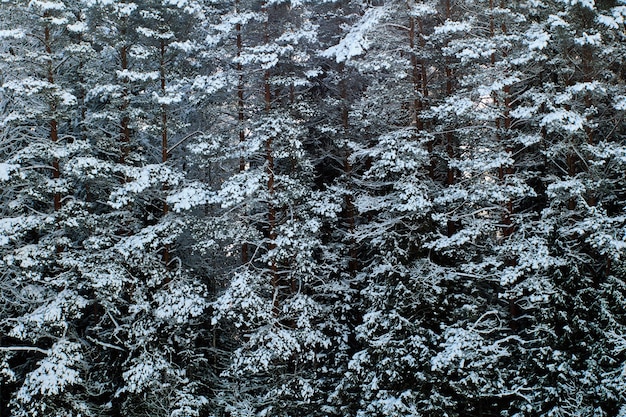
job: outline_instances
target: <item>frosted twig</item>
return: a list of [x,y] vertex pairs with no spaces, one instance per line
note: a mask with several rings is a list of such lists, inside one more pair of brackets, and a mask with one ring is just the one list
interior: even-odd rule
[[92,337],[87,337],[88,340],[92,342],[107,348],[113,349],[124,352],[126,351],[122,348],[118,346],[113,345],[105,342],[100,341]]
[[29,351],[38,352],[47,355],[50,353],[49,350],[44,349],[32,346],[11,346],[7,347],[0,347],[0,351],[3,352],[25,351]]
[[175,149],[183,143],[192,137],[198,134],[202,134],[205,132],[200,131],[196,131],[189,134],[180,140],[175,144],[168,149],[167,152],[168,155]]

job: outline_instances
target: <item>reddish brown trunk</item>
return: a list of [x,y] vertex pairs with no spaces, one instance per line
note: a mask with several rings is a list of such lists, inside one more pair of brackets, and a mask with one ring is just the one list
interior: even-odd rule
[[[120,109],[123,114],[120,125],[120,132],[121,152],[119,161],[122,165],[125,163],[130,151],[130,139],[131,135],[129,126],[130,120],[126,112],[129,106],[128,95],[128,87],[125,85],[122,91],[122,102]],[[120,54],[121,68],[123,71],[128,69],[128,47],[124,44],[120,49]],[[128,84],[127,80],[122,80],[123,84]],[[122,30],[122,35],[124,35],[126,31]]]
[[271,90],[270,79],[270,75],[269,71],[266,71],[264,77],[265,80],[264,85],[264,89],[265,109],[268,113],[271,109]]
[[[58,141],[58,124],[56,119],[52,119],[50,122],[50,139],[53,143]],[[52,164],[53,166],[53,179],[60,179],[60,165],[58,159],[54,159]],[[61,208],[61,196],[59,192],[54,193],[54,210],[58,212]],[[53,112],[55,110],[55,106],[53,104],[52,108]]]
[[[347,134],[349,127],[349,112],[347,100],[347,91],[346,78],[343,74],[340,84],[341,113],[342,126],[344,130],[344,134]],[[344,64],[340,64],[339,70],[342,74],[345,70]]]
[[[446,153],[451,160],[454,156],[454,136],[451,130],[446,131]],[[452,96],[452,71],[447,61],[445,70],[446,76],[446,92],[447,96]],[[455,180],[455,174],[453,168],[448,168],[447,175],[446,184],[450,185],[454,184]]]
[[[52,40],[49,26],[47,24],[44,29],[44,37],[45,49],[48,56],[49,57],[47,67],[47,81],[51,84],[55,84],[53,68],[51,44]],[[56,103],[53,98],[50,102],[50,106],[51,118],[49,122],[49,139],[54,143],[58,142],[59,137],[58,132],[58,123],[55,116],[56,112]],[[55,158],[52,163],[53,169],[53,179],[60,179],[60,171],[59,160]],[[55,192],[53,198],[53,203],[54,211],[59,211],[61,208],[61,196],[59,192]],[[47,17],[47,13],[43,16]]]
[[[424,99],[428,97],[429,94],[428,89],[428,83],[427,68],[426,63],[423,59],[420,60],[422,83],[421,81],[422,91],[422,95]],[[418,22],[419,32],[420,46],[423,50],[426,45],[426,41],[424,35],[423,21],[420,18],[416,21]]]
[[[162,150],[162,161],[163,163],[167,162],[168,158],[168,140],[167,117],[168,117],[166,104],[161,104],[161,116]],[[160,82],[161,92],[164,97],[166,93],[166,85],[165,52],[166,46],[164,40],[161,40],[160,45]]]
[[[417,95],[414,105],[414,123],[419,131],[424,131],[425,124],[421,117],[421,113],[424,108],[424,101],[428,96],[426,64],[423,59],[418,60],[414,50],[416,42],[414,38],[419,37],[420,48],[424,49],[425,45],[425,40],[423,30],[423,23],[421,19],[417,19],[410,17],[410,23],[409,40],[412,53],[411,60],[413,71],[413,81],[415,92]],[[435,179],[436,160],[434,154],[434,139],[427,142],[427,148],[429,155],[429,163],[428,172],[431,179]]]
[[[356,213],[354,205],[352,193],[348,192],[344,197],[345,212],[349,235],[353,236],[355,228],[355,219]],[[347,89],[345,75],[340,84],[340,93],[342,104],[341,117],[344,134],[347,134],[349,129],[349,113],[347,99]],[[349,253],[350,259],[348,265],[348,270],[351,275],[355,275],[359,267],[358,258],[356,248],[356,243],[352,237],[349,240]],[[350,162],[350,152],[347,148],[344,160],[344,174],[349,182],[352,171],[352,166]],[[342,65],[339,69],[343,72],[346,68]],[[350,189],[350,183],[346,186]]]
[[506,209],[505,213],[503,217],[503,222],[505,226],[503,232],[504,237],[509,237],[513,234],[514,230],[514,228],[512,225],[511,215],[513,214],[513,204],[511,200],[509,200],[506,204]]
[[[446,88],[446,94],[449,98],[453,92],[453,72],[451,66],[450,59],[446,57],[445,64]],[[446,152],[449,158],[452,159],[455,153],[454,148],[454,136],[450,128],[446,134]],[[446,183],[449,187],[455,183],[455,170],[448,166],[446,178]],[[457,231],[457,222],[451,219],[447,221],[447,232],[448,236],[454,235]],[[445,0],[445,15],[446,19],[450,19],[452,13],[450,0]]]
[[[507,34],[507,27],[505,22],[504,21],[501,25],[502,34],[503,33]],[[500,8],[504,9],[506,6],[506,0],[501,0],[500,4]]]
[[429,159],[429,165],[428,169],[429,177],[434,180],[435,176],[436,160],[434,154],[434,144],[435,146],[434,139],[427,142],[427,151],[430,156]]
[[[244,129],[245,115],[244,86],[244,82],[243,65],[238,60],[237,67],[238,78],[237,91],[237,102],[239,130],[239,141],[241,145],[245,140],[245,133]],[[243,47],[242,33],[241,23],[236,23],[236,37],[237,57],[240,58]],[[243,242],[241,249],[241,259],[244,264],[248,262],[249,255],[248,254],[248,244]],[[239,172],[245,171],[246,167],[246,162],[243,156],[240,156],[239,163]],[[238,10],[239,1],[236,1],[235,9]]]
[[[168,160],[168,112],[167,105],[163,103],[161,106],[161,128],[162,150],[162,163],[165,164]],[[166,93],[166,61],[165,57],[166,51],[166,45],[163,39],[160,42],[160,66],[159,70],[160,74],[160,87],[162,96],[165,97]],[[162,256],[162,261],[166,266],[170,264],[171,258],[171,249],[169,244],[166,244],[163,249]],[[164,196],[162,211],[163,216],[167,215],[169,211],[169,207]],[[164,192],[168,189],[168,184],[164,183],[162,187]]]
[[[276,238],[276,209],[272,200],[275,192],[275,184],[273,148],[273,142],[274,138],[271,137],[266,140],[266,157],[268,181],[267,183],[268,197],[268,223],[267,236],[269,240],[268,249],[270,251],[274,250],[276,246],[275,242]],[[270,263],[271,277],[270,282],[274,291],[273,306],[273,313],[277,316],[279,312],[280,302],[280,280],[276,261],[271,258]],[[269,115],[272,104],[272,99],[270,77],[270,70],[264,71],[264,90],[265,112]],[[269,14],[266,3],[262,4],[262,12],[267,16],[264,25],[264,40],[267,45],[269,42]]]
[[[510,95],[511,91],[511,86],[507,84],[503,87],[504,99],[504,131],[504,139],[508,140],[509,136],[509,131],[511,127],[511,119],[510,115],[511,107],[511,99]],[[505,238],[510,237],[514,231],[514,227],[512,223],[511,217],[514,213],[514,209],[512,201],[509,199],[506,204],[505,210],[502,219],[504,225],[503,234]],[[501,180],[504,180],[504,174],[513,174],[513,168],[509,166],[510,167],[501,167]],[[502,32],[506,34],[507,26],[503,23],[501,27]],[[505,144],[507,152],[511,153],[512,150]],[[503,51],[502,53],[505,58],[507,56],[507,52]],[[517,262],[517,260],[513,258],[512,262]]]
[[410,58],[412,70],[412,76],[413,88],[415,97],[413,105],[413,122],[419,131],[423,129],[423,124],[420,117],[420,113],[423,106],[419,94],[421,94],[422,87],[420,85],[422,81],[421,72],[418,60],[415,54],[415,18],[411,17],[409,21],[409,44],[411,52]]
[[510,115],[511,105],[510,92],[511,88],[510,85],[506,85],[505,87],[504,85],[504,96],[505,94],[504,102],[505,106],[504,113],[504,128],[508,130],[510,129],[511,125],[511,119]]
[[[49,26],[46,24],[44,31],[44,42],[46,54],[48,55],[47,72],[47,80],[51,85],[55,83],[51,46],[52,40]],[[49,139],[54,143],[58,142],[59,137],[58,130],[58,123],[56,119],[57,104],[54,98],[52,98],[49,105],[51,116],[49,123]],[[60,192],[55,192],[53,196],[53,208],[55,212],[60,211],[62,207],[61,196]],[[60,166],[59,161],[56,157],[52,162],[53,172],[53,179],[60,179]],[[56,245],[56,252],[59,253],[63,252],[63,245]],[[48,17],[48,13],[46,12],[43,17]]]

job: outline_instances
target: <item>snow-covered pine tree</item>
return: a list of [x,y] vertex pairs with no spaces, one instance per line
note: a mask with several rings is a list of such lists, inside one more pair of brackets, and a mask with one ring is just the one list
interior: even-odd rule
[[216,212],[216,228],[233,243],[225,247],[240,264],[221,273],[228,278],[228,286],[214,304],[216,325],[226,354],[223,391],[217,402],[219,412],[228,414],[269,413],[279,415],[324,413],[318,406],[327,402],[320,375],[330,370],[324,365],[333,359],[329,351],[331,344],[342,343],[330,311],[335,298],[331,273],[336,259],[322,240],[323,227],[336,221],[341,207],[325,190],[316,189],[313,159],[318,152],[309,133],[311,119],[317,111],[306,101],[311,98],[310,87],[320,71],[306,71],[313,62],[317,26],[312,18],[312,4],[269,2],[261,4],[236,2],[236,13],[227,15],[219,29],[231,29],[230,35],[224,34],[221,47],[228,48],[237,72],[233,82],[232,121],[238,126],[226,143],[233,150],[225,161],[234,172],[222,185],[213,201],[221,210]]
[[358,270],[352,270],[352,287],[355,292],[346,311],[353,315],[349,325],[350,350],[337,385],[330,397],[335,413],[343,415],[404,415],[416,409],[416,405],[421,399],[424,380],[420,373],[427,355],[424,344],[422,322],[413,315],[424,289],[414,287],[411,278],[411,264],[422,248],[418,235],[428,229],[430,205],[428,193],[430,159],[428,155],[429,135],[419,130],[416,118],[419,105],[424,98],[417,57],[427,51],[411,49],[416,46],[416,38],[410,27],[413,18],[426,18],[429,10],[425,7],[418,13],[403,2],[388,2],[363,9],[336,44],[324,52],[344,67],[342,73],[351,75],[350,100],[342,97],[346,108],[341,150],[348,149],[346,164],[350,167],[337,182],[352,196],[356,220],[348,230],[348,244],[359,249],[357,253]]
[[[501,286],[502,270],[517,262],[512,255],[501,249],[519,237],[515,230],[526,218],[517,214],[521,205],[536,194],[528,182],[532,174],[524,169],[523,136],[512,127],[510,114],[512,104],[523,89],[524,71],[522,35],[528,24],[522,10],[515,5],[484,1],[461,5],[463,12],[456,21],[450,20],[435,28],[435,33],[443,37],[442,52],[455,77],[456,88],[430,111],[437,131],[443,127],[442,136],[448,136],[451,128],[455,146],[452,153],[446,150],[448,171],[452,170],[454,179],[435,200],[437,215],[441,220],[441,232],[432,236],[427,245],[441,266],[446,266],[452,279],[445,283],[448,315],[439,325],[442,332],[437,354],[431,361],[442,391],[448,395],[458,413],[469,410],[480,415],[489,415],[504,408],[514,414],[521,403],[525,403],[528,389],[515,357],[521,352],[522,340],[516,333],[519,325],[516,299],[507,299]],[[452,229],[443,213],[454,213]]]
[[89,143],[74,133],[79,114],[77,91],[70,75],[78,64],[76,48],[80,49],[79,34],[83,26],[77,19],[81,12],[80,5],[61,1],[2,2],[2,58],[1,62],[3,109],[1,125],[2,139],[3,203],[2,214],[2,267],[3,306],[1,318],[3,373],[2,412],[17,416],[44,415],[90,414],[88,387],[85,381],[87,367],[83,361],[87,348],[82,342],[77,326],[84,310],[89,302],[82,292],[80,278],[62,262],[83,237],[79,226],[86,213],[81,184],[65,174],[65,165],[74,158],[89,151]]
[[[482,204],[479,184],[462,184],[463,170],[456,166],[457,154],[471,134],[461,129],[480,127],[489,119],[474,121],[469,114],[462,118],[452,112],[428,123],[433,134],[425,130],[424,116],[432,117],[444,105],[427,112],[424,91],[414,53],[422,57],[433,56],[429,68],[439,65],[442,70],[430,74],[429,97],[435,104],[471,100],[468,90],[458,83],[467,72],[454,52],[441,55],[441,49],[461,41],[470,27],[468,5],[443,3],[407,6],[390,2],[370,12],[369,18],[379,12],[374,24],[362,25],[368,29],[353,31],[350,36],[368,44],[363,61],[351,63],[361,70],[368,85],[367,92],[351,112],[361,124],[361,143],[353,141],[354,157],[365,161],[356,202],[363,222],[356,230],[363,233],[367,256],[363,258],[366,287],[362,290],[364,318],[356,333],[363,348],[354,355],[336,399],[340,405],[356,407],[359,413],[371,415],[406,414],[421,411],[444,414],[478,410],[493,397],[497,400],[510,394],[506,387],[498,387],[498,378],[490,385],[495,365],[504,363],[509,351],[498,344],[507,342],[506,328],[499,332],[497,320],[488,312],[491,302],[505,317],[507,309],[498,305],[496,290],[476,274],[468,274],[462,267],[485,254],[468,239],[463,247],[455,246],[455,240],[465,238],[462,231],[465,208],[450,210],[461,215],[450,224],[444,200],[435,200],[439,213],[435,211],[432,199],[452,190],[475,194],[471,198]],[[420,42],[420,50],[415,51],[415,22],[419,18],[422,34],[428,34],[429,43]],[[475,366],[454,380],[451,368],[466,360]],[[445,164],[433,162],[434,138],[443,137],[439,144]],[[484,222],[488,227],[477,227],[485,239],[495,240],[495,228]],[[473,377],[490,383],[483,387],[470,382]],[[495,340],[480,335],[493,330]],[[483,174],[490,169],[481,165],[476,170]]]
[[[91,340],[101,348],[94,359],[98,367],[93,374],[100,382],[99,400],[106,413],[134,415],[148,411],[153,415],[199,415],[207,400],[201,382],[210,373],[198,371],[207,362],[196,348],[197,341],[204,335],[201,315],[207,307],[204,280],[190,267],[202,267],[191,256],[184,256],[180,238],[185,229],[183,218],[169,211],[168,198],[178,205],[187,182],[181,169],[186,163],[172,156],[178,142],[190,135],[184,94],[192,89],[195,68],[190,54],[196,51],[194,23],[201,28],[204,18],[200,4],[192,1],[176,2],[145,1],[133,3],[119,2],[95,2],[90,12],[93,41],[103,60],[112,63],[87,93],[92,105],[88,118],[101,127],[100,135],[94,133],[94,140],[103,138],[97,151],[108,160],[84,159],[73,168],[77,175],[87,175],[97,184],[107,183],[97,198],[101,208],[94,216],[91,236],[86,240],[83,254],[74,260],[83,275],[90,279],[95,306],[91,314]],[[177,103],[176,112],[167,108],[170,103]]]
[[66,416],[213,415],[476,415],[480,416],[621,415],[626,409],[624,302],[624,114],[626,110],[623,0],[468,0],[352,2],[150,0],[14,1],[0,2],[0,181],[3,186],[0,213],[0,414]]
[[624,251],[623,161],[618,155],[623,153],[622,99],[624,74],[621,59],[624,54],[623,40],[624,6],[618,2],[577,2],[543,2],[540,9],[527,9],[526,15],[530,23],[524,37],[526,51],[519,58],[527,63],[524,87],[512,112],[513,124],[518,126],[520,142],[527,140],[533,156],[526,169],[535,172],[532,182],[539,198],[529,200],[529,216],[519,224],[518,236],[507,249],[515,263],[505,268],[501,281],[508,294],[521,311],[520,333],[527,341],[524,345],[524,369],[528,370],[529,387],[537,387],[526,404],[525,415],[617,415],[624,402],[620,395],[623,354],[615,335],[624,333],[623,299],[623,271],[620,266]]

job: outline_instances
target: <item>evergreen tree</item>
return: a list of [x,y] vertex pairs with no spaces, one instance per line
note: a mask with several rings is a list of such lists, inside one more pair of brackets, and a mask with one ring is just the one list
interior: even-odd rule
[[527,136],[533,138],[533,148],[541,155],[534,157],[532,169],[538,171],[534,185],[541,197],[533,202],[533,215],[518,226],[525,239],[508,248],[514,262],[505,269],[504,282],[520,313],[530,319],[519,322],[528,341],[524,346],[524,357],[536,364],[528,377],[531,386],[540,387],[526,411],[534,415],[616,415],[623,402],[610,375],[615,375],[621,359],[610,334],[622,333],[623,319],[620,299],[623,290],[621,269],[612,267],[623,251],[623,236],[614,233],[624,226],[621,186],[623,175],[611,173],[624,170],[613,151],[598,151],[621,148],[620,128],[616,126],[623,89],[623,70],[612,59],[623,54],[623,34],[617,22],[623,22],[623,6],[608,3],[574,2],[570,4],[546,2],[543,9],[528,16],[531,24],[525,36],[530,52],[527,59],[534,69],[518,105],[511,113]]
[[624,28],[626,8],[623,0],[446,0],[358,2],[151,0],[7,0],[0,3],[0,270],[0,414],[16,416],[461,416],[622,416],[626,410],[624,251],[626,247],[624,117],[626,109]]
[[7,391],[3,390],[2,407],[4,413],[10,399],[13,415],[40,415],[91,414],[86,387],[82,387],[85,376],[85,367],[82,360],[86,353],[76,326],[89,302],[82,292],[79,277],[63,263],[66,252],[71,252],[83,236],[78,227],[86,212],[81,185],[65,174],[66,164],[89,150],[91,144],[74,134],[78,111],[77,90],[70,75],[77,65],[75,49],[82,24],[75,17],[81,13],[76,5],[64,2],[35,2],[2,3],[3,19],[10,28],[2,33],[4,37],[2,90],[7,103],[2,121],[3,141],[3,178],[7,187],[3,208],[2,268],[3,286],[6,290],[2,320],[4,366],[10,377]]

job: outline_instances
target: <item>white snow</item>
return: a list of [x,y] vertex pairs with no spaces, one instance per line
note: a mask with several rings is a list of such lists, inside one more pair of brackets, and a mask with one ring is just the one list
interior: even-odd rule
[[551,38],[550,34],[543,31],[532,31],[526,34],[528,39],[527,43],[530,50],[541,50],[547,47],[549,42]]
[[350,30],[338,44],[327,49],[320,54],[324,57],[334,57],[337,63],[344,62],[365,53],[369,47],[371,41],[368,37],[368,33],[376,27],[378,23],[387,13],[386,7],[373,7],[367,10],[359,22],[352,26]]
[[16,172],[20,167],[19,165],[13,164],[4,163],[0,163],[0,182],[8,181],[10,178],[12,173]]
[[574,39],[574,42],[582,46],[587,45],[591,45],[596,46],[601,44],[602,40],[601,34],[599,33],[593,34],[591,35],[585,32],[583,32],[582,36]]
[[2,29],[4,30],[0,30],[0,39],[20,39],[24,37],[25,35],[24,31],[17,29]]

